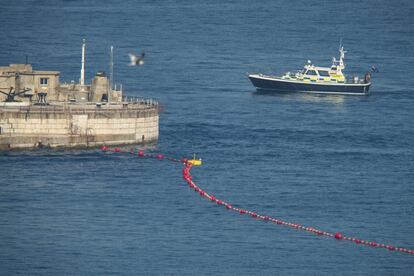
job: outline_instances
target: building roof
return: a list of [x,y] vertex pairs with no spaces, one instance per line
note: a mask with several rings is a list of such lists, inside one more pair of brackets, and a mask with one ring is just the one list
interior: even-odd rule
[[58,71],[47,71],[35,70],[35,71],[27,73],[24,74],[42,75],[58,75],[61,73]]
[[0,75],[4,75],[19,72],[20,74],[35,75],[58,75],[61,73],[58,71],[53,71],[37,70],[33,70],[31,64],[11,64],[8,66],[1,66],[0,69]]

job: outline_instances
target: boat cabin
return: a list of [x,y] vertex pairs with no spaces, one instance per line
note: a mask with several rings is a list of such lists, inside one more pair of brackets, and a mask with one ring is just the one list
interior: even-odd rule
[[342,71],[345,68],[344,57],[345,52],[342,46],[339,50],[340,54],[340,59],[338,60],[333,56],[331,67],[319,67],[312,64],[310,60],[308,62],[301,71],[293,75],[289,72],[285,74],[282,78],[285,79],[289,79],[300,80],[306,82],[326,82],[345,83],[345,76]]
[[297,75],[297,79],[299,79],[305,81],[328,82],[345,82],[345,77],[341,70],[338,70],[337,66],[327,67],[319,67],[312,65],[305,65],[303,70]]

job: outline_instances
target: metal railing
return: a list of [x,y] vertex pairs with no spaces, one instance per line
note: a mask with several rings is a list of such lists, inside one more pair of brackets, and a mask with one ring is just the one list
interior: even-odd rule
[[145,111],[152,110],[158,112],[159,105],[158,101],[151,99],[125,97],[123,102],[113,102],[109,103],[105,102],[93,103],[75,103],[67,102],[57,103],[57,102],[48,104],[40,105],[33,104],[28,106],[4,106],[0,107],[0,113],[7,112],[25,113],[32,112],[37,112],[44,113],[42,112],[59,113],[68,113],[83,114],[101,112],[113,112],[136,111]]
[[159,104],[157,100],[150,98],[146,98],[135,96],[123,96],[122,98],[122,102],[124,103],[139,104],[143,104],[151,106],[158,106],[158,104]]

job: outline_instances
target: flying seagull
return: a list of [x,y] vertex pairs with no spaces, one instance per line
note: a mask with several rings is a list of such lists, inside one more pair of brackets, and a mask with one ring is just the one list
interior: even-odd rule
[[144,60],[145,54],[143,51],[140,56],[139,58],[137,55],[136,55],[132,53],[129,53],[130,61],[131,61],[130,66],[131,66],[143,65],[144,64]]

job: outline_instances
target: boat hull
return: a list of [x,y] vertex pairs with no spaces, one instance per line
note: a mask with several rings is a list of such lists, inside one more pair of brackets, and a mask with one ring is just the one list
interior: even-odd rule
[[324,94],[356,95],[368,95],[371,83],[328,83],[306,82],[295,80],[288,80],[277,78],[261,75],[252,74],[248,76],[250,80],[257,90],[273,91],[278,92],[302,92]]

